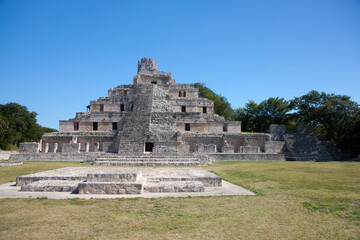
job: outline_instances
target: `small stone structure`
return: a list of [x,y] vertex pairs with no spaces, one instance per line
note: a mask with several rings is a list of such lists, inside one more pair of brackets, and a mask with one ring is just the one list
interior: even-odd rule
[[202,192],[209,187],[222,187],[222,179],[216,175],[200,168],[105,168],[99,167],[95,168],[91,167],[69,167],[60,169],[43,172],[16,177],[16,185],[21,187],[21,191],[60,192],[71,192],[81,194],[141,194],[145,192],[155,193],[168,192]]

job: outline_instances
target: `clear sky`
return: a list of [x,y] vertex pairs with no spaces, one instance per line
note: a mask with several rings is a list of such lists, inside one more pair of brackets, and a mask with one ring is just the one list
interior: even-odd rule
[[202,82],[217,93],[225,96],[234,107],[243,107],[248,100],[259,102],[270,97],[282,97],[288,100],[315,90],[350,96],[353,101],[360,102],[360,0],[253,0],[219,1],[202,0],[130,1],[90,0],[28,1],[0,0],[0,104],[15,102],[27,106],[29,110],[37,112],[39,124],[58,129],[58,120],[65,120],[74,117],[76,112],[84,112],[90,101],[106,95],[109,88],[131,83],[137,69],[137,61],[143,57],[149,57],[158,60],[158,70],[170,72],[178,83]]

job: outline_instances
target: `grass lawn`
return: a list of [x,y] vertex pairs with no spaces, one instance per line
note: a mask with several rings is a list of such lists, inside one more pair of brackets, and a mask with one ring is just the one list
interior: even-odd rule
[[[184,198],[132,199],[99,199],[83,200],[79,199],[65,200],[39,199],[0,199],[0,239],[360,239],[360,163],[334,162],[321,163],[307,162],[222,162],[204,168],[214,172],[229,181],[255,191],[257,196],[199,197]],[[83,166],[78,163],[65,163],[25,162],[24,165],[0,168],[0,183],[14,180],[16,176],[66,166]]]

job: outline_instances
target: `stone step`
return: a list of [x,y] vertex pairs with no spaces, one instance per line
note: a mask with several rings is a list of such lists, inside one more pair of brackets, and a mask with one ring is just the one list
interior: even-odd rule
[[182,156],[174,155],[169,155],[165,156],[159,155],[142,155],[138,156],[134,155],[125,156],[121,155],[112,154],[110,155],[101,155],[97,158],[104,158],[102,159],[109,158],[126,158],[143,159],[179,159],[177,158],[189,159],[196,158],[192,155],[186,155]]
[[171,162],[167,161],[96,161],[92,163],[95,165],[116,166],[199,166],[199,162],[197,161],[169,161]]
[[81,194],[142,194],[143,192],[143,182],[139,181],[137,182],[85,182],[79,183],[78,188],[78,193]]
[[177,162],[182,161],[186,162],[189,161],[197,161],[197,159],[195,158],[97,158],[96,161],[151,161],[155,162],[162,161],[173,161]]
[[41,180],[39,181],[33,182],[24,186],[21,187],[21,191],[38,192],[76,192],[78,185],[81,181],[76,181],[56,180]]
[[144,186],[144,192],[158,193],[163,192],[204,192],[204,186],[202,182],[198,181],[168,181],[166,182],[157,182],[145,183]]
[[137,170],[128,169],[127,172],[119,173],[91,173],[87,174],[87,182],[133,182],[140,181],[142,178],[142,172]]

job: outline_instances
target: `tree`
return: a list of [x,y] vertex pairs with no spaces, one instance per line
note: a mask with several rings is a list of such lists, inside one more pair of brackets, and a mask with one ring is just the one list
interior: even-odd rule
[[291,105],[295,110],[295,114],[299,123],[311,125],[315,126],[316,131],[326,134],[329,139],[334,141],[337,147],[345,152],[350,153],[353,157],[360,153],[359,129],[360,119],[360,111],[359,104],[353,101],[351,101],[349,96],[343,95],[328,94],[323,92],[311,91],[308,94],[298,97],[291,101]]
[[0,149],[7,150],[8,148],[8,143],[11,141],[9,127],[7,123],[0,117]]
[[271,124],[281,124],[288,125],[292,117],[290,113],[291,110],[290,103],[282,98],[273,98],[271,97],[258,104],[253,101],[249,101],[244,108],[239,108],[235,110],[232,118],[237,121],[242,121],[242,128],[244,131],[259,132],[263,132],[268,129]]
[[199,89],[199,96],[213,101],[214,103],[214,112],[219,115],[224,117],[224,118],[228,120],[231,119],[233,113],[233,109],[232,109],[230,104],[226,98],[218,94],[217,94],[210,89],[206,87],[204,83],[195,83],[190,85],[198,89]]
[[37,113],[33,112],[29,112],[26,107],[16,103],[9,103],[5,105],[0,105],[0,147],[3,149],[8,149],[10,145],[19,145],[20,142],[29,141],[38,141],[41,137],[45,131],[57,131],[54,129],[45,129],[38,124],[36,119]]

